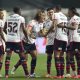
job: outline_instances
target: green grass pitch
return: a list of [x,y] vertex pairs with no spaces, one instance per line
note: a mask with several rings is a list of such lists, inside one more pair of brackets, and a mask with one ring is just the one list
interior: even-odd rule
[[[10,75],[8,79],[3,78],[5,77],[1,78],[0,79],[1,80],[59,80],[57,79],[52,79],[40,77],[41,78],[25,78],[23,70],[21,66],[16,70],[16,71],[14,75],[11,75],[9,71],[9,73]],[[37,74],[35,75],[42,76],[46,75],[46,55],[42,54],[39,54],[37,60],[37,64],[35,72]],[[19,58],[17,54],[13,54],[11,58],[11,62],[10,69],[11,70],[13,66],[18,60]],[[56,75],[56,70],[54,64],[54,58],[52,61],[51,73],[52,75]],[[28,60],[28,68],[30,71],[30,64],[31,58],[29,55]],[[2,71],[1,72],[4,77],[4,71],[5,73],[4,69],[4,65],[3,63]],[[80,79],[59,79],[62,80],[80,80]]]

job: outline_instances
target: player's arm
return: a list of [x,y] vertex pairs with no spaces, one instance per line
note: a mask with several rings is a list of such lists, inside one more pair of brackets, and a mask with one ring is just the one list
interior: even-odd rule
[[67,26],[69,27],[65,26],[65,28],[72,30],[75,30],[77,28],[71,27]]
[[26,30],[27,28],[27,32],[28,36],[29,36],[34,39],[36,39],[36,36],[37,34],[33,32],[33,25],[29,23],[29,25],[28,23]]
[[66,28],[71,30],[75,30],[77,28],[73,26],[69,26],[62,23],[61,23],[57,25],[59,29],[60,28]]
[[7,23],[6,21],[4,27],[3,31],[7,34]]
[[6,41],[4,36],[3,29],[4,25],[3,27],[3,23],[0,23],[0,34],[1,38],[5,41],[4,42]]
[[54,32],[55,30],[56,24],[56,20],[53,20],[52,24],[48,31],[46,32],[45,36],[47,36],[50,32]]
[[4,35],[3,30],[4,29],[0,27],[0,34],[1,38],[5,41],[4,42],[6,41]]
[[25,27],[25,23],[21,23],[21,27],[24,35],[25,35],[25,36],[28,41],[27,32]]
[[28,29],[28,34],[31,38],[36,39],[37,35],[34,31],[33,33],[32,27],[31,29]]

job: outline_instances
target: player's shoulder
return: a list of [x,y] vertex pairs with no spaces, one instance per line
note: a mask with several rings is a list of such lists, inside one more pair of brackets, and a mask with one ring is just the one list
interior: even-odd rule
[[57,12],[53,14],[52,17],[53,19],[58,18],[59,18],[59,12],[58,14]]
[[19,17],[22,19],[26,19],[24,17],[19,15]]
[[77,19],[78,18],[79,20],[80,17],[76,15],[75,15],[72,17]]

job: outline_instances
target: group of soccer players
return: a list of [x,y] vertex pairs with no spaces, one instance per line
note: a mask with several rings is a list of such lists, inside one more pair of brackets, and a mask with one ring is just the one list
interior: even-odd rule
[[[16,61],[15,64],[11,71],[11,74],[14,74],[17,68],[21,65],[22,65],[24,72],[26,77],[35,77],[35,71],[37,59],[37,53],[38,55],[36,48],[35,42],[36,38],[41,37],[46,37],[47,39],[46,49],[47,57],[47,63],[46,61],[47,67],[47,75],[44,77],[57,78],[62,78],[66,77],[73,78],[80,78],[80,28],[80,19],[79,15],[74,7],[69,8],[68,10],[68,14],[66,15],[64,15],[61,11],[61,6],[58,5],[53,8],[48,8],[45,13],[45,10],[39,10],[33,20],[29,21],[26,27],[25,22],[25,18],[21,16],[21,9],[18,7],[13,8],[14,15],[9,15],[6,20],[7,21],[3,22],[3,11],[4,10],[0,9],[0,69],[1,71],[3,60],[3,56],[5,53],[6,51],[5,68],[5,77],[7,78],[9,77],[9,73],[10,59],[13,51],[18,54],[20,58],[17,63]],[[51,63],[53,52],[54,54],[55,66],[57,75],[52,77],[50,71],[51,73]],[[32,58],[31,63],[31,67],[30,72],[29,74],[27,64],[28,58],[28,53],[30,54]],[[64,51],[66,54],[66,75],[64,75],[64,69],[65,65],[64,56]],[[73,74],[71,76],[70,71],[70,66],[72,69]],[[77,64],[77,72],[76,70],[75,61],[76,58]],[[6,37],[5,39],[5,35],[6,33]],[[5,42],[5,47],[4,45]],[[46,13],[47,11],[47,15]],[[75,56],[75,59],[74,58]]]

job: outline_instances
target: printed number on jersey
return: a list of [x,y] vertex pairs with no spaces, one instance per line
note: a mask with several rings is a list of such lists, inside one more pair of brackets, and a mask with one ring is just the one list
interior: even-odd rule
[[8,22],[8,33],[17,33],[18,23],[16,22]]

